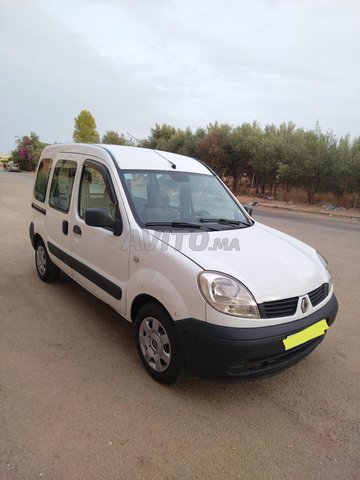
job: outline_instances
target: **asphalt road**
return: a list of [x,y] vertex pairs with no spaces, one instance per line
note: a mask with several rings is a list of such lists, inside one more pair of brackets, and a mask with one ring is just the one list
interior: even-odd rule
[[0,173],[0,480],[29,480],[41,478],[54,480],[187,479],[295,480],[299,479],[354,480],[360,478],[360,347],[360,222],[255,208],[254,213],[256,219],[296,236],[314,246],[327,257],[331,265],[340,308],[337,320],[318,349],[294,368],[269,379],[234,385],[222,385],[191,377],[174,389],[159,385],[146,374],[137,357],[130,325],[109,308],[66,277],[55,284],[44,284],[37,277],[28,231],[33,174]]

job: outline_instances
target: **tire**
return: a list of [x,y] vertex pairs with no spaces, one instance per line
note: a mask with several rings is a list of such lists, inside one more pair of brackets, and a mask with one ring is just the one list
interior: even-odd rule
[[60,270],[51,260],[49,256],[43,241],[39,240],[36,245],[35,252],[35,263],[38,275],[42,281],[47,282],[52,282],[56,280],[59,276]]
[[136,347],[140,358],[146,370],[152,378],[161,383],[169,385],[180,382],[184,373],[183,360],[181,351],[178,343],[174,324],[168,313],[158,304],[153,301],[142,306],[139,311],[134,322]]

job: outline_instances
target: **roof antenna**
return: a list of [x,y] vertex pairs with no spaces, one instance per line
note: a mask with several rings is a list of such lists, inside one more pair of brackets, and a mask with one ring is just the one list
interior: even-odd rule
[[[175,164],[168,159],[163,155],[156,150],[155,149],[151,149],[152,151],[167,161],[171,166],[171,168],[176,169],[176,164]],[[134,136],[127,132],[126,133],[127,135],[133,139],[135,139],[139,144],[140,142],[140,140]]]

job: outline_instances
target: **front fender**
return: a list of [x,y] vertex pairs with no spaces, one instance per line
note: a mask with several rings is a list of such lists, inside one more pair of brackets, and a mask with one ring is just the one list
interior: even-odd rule
[[[165,252],[156,250],[150,252],[136,253],[137,261],[130,260],[130,268],[127,295],[127,316],[130,320],[131,315],[130,313],[134,299],[141,294],[149,295],[153,297],[164,306],[174,320],[178,320],[191,317],[200,319],[205,321],[205,302],[198,289],[197,280],[198,273],[202,270],[199,266],[187,258],[177,251],[170,248]],[[130,259],[135,258],[130,254]]]
[[199,319],[205,319],[205,303],[196,290],[193,299],[184,297],[171,280],[160,272],[156,272],[147,268],[137,270],[129,281],[127,293],[128,316],[130,317],[131,307],[135,298],[142,294],[145,294],[155,298],[158,302],[162,304],[174,320],[181,320],[192,316]]

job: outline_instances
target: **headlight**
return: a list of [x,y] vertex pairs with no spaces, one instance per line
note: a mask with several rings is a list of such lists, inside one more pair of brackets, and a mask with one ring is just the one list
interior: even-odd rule
[[319,259],[326,270],[328,275],[329,289],[330,290],[331,290],[332,284],[332,277],[329,265],[326,259],[318,252],[316,252],[318,256]]
[[198,281],[201,292],[207,302],[215,309],[223,313],[235,316],[250,318],[260,318],[259,311],[255,300],[249,290],[241,283],[233,278],[217,272],[203,272],[199,274]]

